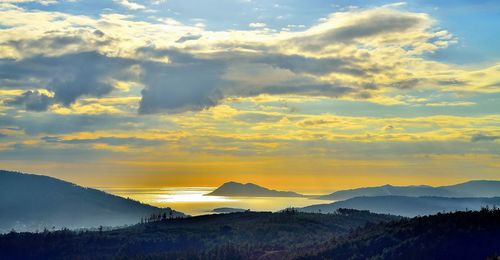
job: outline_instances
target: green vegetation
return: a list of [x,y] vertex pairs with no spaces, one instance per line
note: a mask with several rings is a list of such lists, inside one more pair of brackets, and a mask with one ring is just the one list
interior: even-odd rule
[[169,220],[168,216],[158,215],[147,218],[148,223],[139,224],[126,228],[108,231],[87,231],[75,232],[67,230],[53,232],[33,233],[11,233],[0,236],[0,258],[84,258],[158,256],[162,257],[188,258],[193,257],[225,259],[254,258],[286,253],[347,234],[355,228],[371,223],[398,220],[394,216],[374,214],[367,211],[347,210],[343,209],[334,214],[301,213],[289,209],[278,213],[262,212],[249,212],[202,216]]
[[302,259],[436,259],[495,259],[500,253],[500,210],[484,208],[479,211],[467,211],[404,219],[394,222],[371,225],[356,230],[341,239],[333,239],[328,242],[311,247],[306,251],[296,252],[295,257]]
[[171,217],[167,214],[155,214],[145,219],[143,223],[117,230],[77,231],[64,230],[52,232],[46,231],[39,233],[19,233],[13,232],[0,236],[0,259],[51,259],[86,258],[196,259],[368,259],[496,259],[500,251],[500,210],[486,208],[479,211],[468,211],[434,215],[409,219],[349,209],[340,209],[334,214],[301,213],[291,208],[278,213],[262,212],[245,212],[184,218]]

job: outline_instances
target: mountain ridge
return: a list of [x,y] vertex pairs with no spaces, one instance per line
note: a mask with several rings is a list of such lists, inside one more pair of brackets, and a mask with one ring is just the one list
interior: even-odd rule
[[253,183],[245,183],[245,184],[232,181],[223,184],[216,189],[210,193],[206,194],[208,196],[230,196],[253,197],[304,197],[304,195],[295,192],[289,191],[279,191],[266,188]]
[[472,210],[478,210],[485,206],[494,207],[500,206],[500,197],[484,198],[469,197],[467,198],[431,197],[422,197],[400,196],[391,195],[387,196],[371,196],[357,197],[331,203],[312,205],[297,209],[302,212],[313,212],[330,213],[334,212],[340,208],[350,208],[360,210],[368,210],[373,213],[398,215],[408,217],[414,217],[420,215],[430,215],[445,212]]
[[325,195],[316,196],[317,199],[332,200],[344,200],[356,197],[365,196],[386,196],[390,195],[403,196],[428,196],[451,197],[491,197],[500,196],[500,181],[490,180],[472,180],[465,182],[451,185],[441,186],[418,185],[398,186],[394,186],[389,184],[371,187],[364,187],[351,189],[341,190]]
[[47,176],[0,170],[0,219],[0,232],[5,232],[14,229],[18,231],[30,231],[57,228],[89,228],[103,226],[118,226],[139,223],[142,217],[147,218],[150,214],[162,212],[168,213],[172,212],[172,216],[180,217],[185,215],[170,208],[159,208],[133,200],[110,194],[100,190],[80,186],[70,182]]

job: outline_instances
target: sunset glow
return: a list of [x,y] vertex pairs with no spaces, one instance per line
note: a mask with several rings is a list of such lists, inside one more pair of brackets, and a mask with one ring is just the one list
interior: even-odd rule
[[[389,184],[402,185],[417,184],[444,185],[475,179],[499,180],[500,163],[500,49],[499,34],[498,1],[443,1],[424,3],[420,1],[395,2],[381,1],[144,1],[24,1],[0,1],[0,162],[2,168],[49,175],[86,186],[146,188],[217,186],[227,181],[253,182],[271,188],[316,193],[354,187]],[[167,203],[216,200],[188,190],[186,194],[160,195],[159,199]]]

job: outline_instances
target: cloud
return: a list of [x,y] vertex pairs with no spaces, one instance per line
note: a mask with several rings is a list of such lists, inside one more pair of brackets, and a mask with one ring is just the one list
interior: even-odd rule
[[252,28],[263,28],[267,26],[265,23],[259,22],[253,22],[248,25],[248,26]]
[[139,114],[148,114],[162,112],[171,112],[173,113],[188,110],[201,110],[208,107],[215,106],[224,97],[219,89],[224,82],[221,77],[226,64],[216,60],[199,59],[187,54],[169,50],[157,50],[149,49],[149,52],[157,55],[164,53],[172,62],[167,64],[156,62],[143,62],[141,65],[142,70],[141,81],[146,87],[141,91],[142,97],[140,104]]
[[37,90],[29,90],[16,97],[13,99],[9,99],[3,102],[9,106],[23,106],[26,110],[33,111],[46,111],[52,102],[52,98],[44,93],[42,93]]
[[115,146],[133,146],[137,147],[150,146],[154,146],[164,144],[165,140],[147,139],[132,137],[103,137],[88,139],[64,139],[60,137],[56,136],[45,136],[40,139],[48,143],[53,143],[76,144],[76,145],[83,144],[103,144]]
[[[4,41],[0,41],[0,45],[2,49],[0,52],[0,56],[5,56],[18,59],[25,57],[40,56],[59,56],[74,53],[95,51],[100,48],[105,48],[112,44],[112,38],[108,37],[103,31],[97,29],[87,28],[58,28],[51,31],[42,33],[40,36],[34,35],[30,37],[21,37],[14,35],[11,39]],[[32,28],[27,28],[29,33],[34,33]],[[7,37],[13,32],[6,32]]]
[[308,119],[298,122],[298,124],[301,127],[313,127],[320,126],[337,123],[337,121],[336,120],[328,119]]
[[151,127],[153,127],[159,123],[154,120],[148,121],[147,119],[141,118],[116,115],[108,115],[104,114],[96,115],[63,115],[48,113],[43,115],[33,114],[26,114],[21,117],[5,116],[0,118],[0,126],[11,127],[16,127],[23,130],[28,135],[37,135],[43,133],[53,135],[87,131],[92,132],[98,130],[108,130],[119,129],[123,131],[128,131],[136,129],[142,129],[143,125],[147,123]]
[[183,43],[188,41],[197,40],[201,38],[202,36],[203,35],[188,34],[186,35],[185,35],[181,37],[177,40],[176,39],[176,43]]
[[[157,23],[144,21],[118,14],[104,14],[97,18],[39,11],[35,12],[7,11],[2,14],[14,29],[8,31],[0,43],[7,50],[1,54],[4,59],[0,59],[0,87],[27,90],[43,88],[54,94],[51,103],[68,107],[85,97],[101,98],[123,90],[115,88],[113,82],[131,82],[142,87],[139,114],[192,112],[219,105],[224,98],[255,96],[263,94],[315,96],[370,100],[388,98],[395,91],[409,91],[421,87],[428,88],[446,86],[446,90],[453,88],[468,88],[472,85],[484,86],[492,82],[478,82],[471,79],[473,75],[462,77],[454,76],[465,72],[440,63],[426,60],[417,55],[446,47],[443,43],[454,39],[447,31],[435,31],[432,20],[427,14],[407,12],[384,7],[380,8],[353,10],[332,14],[318,24],[300,32],[280,32],[257,30],[227,31],[208,31],[166,18]],[[483,72],[489,75],[497,71],[490,69]],[[19,29],[17,35],[11,32]]]
[[500,136],[496,135],[477,134],[476,134],[471,137],[471,141],[473,142],[488,141],[494,141],[500,139]]
[[38,3],[42,5],[50,5],[58,3],[58,1],[56,0],[4,0],[1,2],[6,3],[14,4],[27,3]]
[[136,10],[145,9],[145,6],[128,0],[114,0],[114,2],[119,4],[131,10]]
[[306,31],[304,36],[295,37],[291,39],[291,43],[296,44],[301,48],[305,50],[315,52],[323,50],[330,46],[338,44],[349,44],[365,40],[379,40],[389,42],[396,42],[403,43],[413,37],[406,39],[402,36],[406,33],[413,33],[418,32],[414,35],[420,35],[422,31],[429,27],[431,22],[429,17],[424,14],[404,12],[394,10],[387,8],[376,8],[371,10],[365,10],[340,13],[334,13],[324,22]]
[[[118,58],[111,58],[95,52],[86,52],[84,53],[70,54],[54,57],[37,56],[17,61],[9,60],[0,60],[0,82],[7,82],[17,81],[27,87],[43,87],[54,94],[52,99],[54,103],[60,103],[66,106],[69,106],[82,96],[101,97],[111,92],[114,88],[109,79],[116,77],[123,79],[130,78],[126,70],[134,63],[130,60]],[[38,108],[43,108],[42,104],[47,105],[47,97],[36,93],[26,92],[24,97],[10,104],[17,104],[30,102],[37,105],[33,97],[38,96],[39,104]],[[34,83],[32,79],[37,79]]]
[[[360,68],[356,68],[355,65],[356,58],[351,59],[335,58],[322,58],[306,57],[299,55],[268,54],[267,54],[260,57],[256,54],[255,62],[266,64],[289,70],[295,73],[307,73],[317,75],[323,75],[337,72],[338,73],[342,73],[359,76],[365,75],[367,73]],[[372,71],[375,68],[371,68]]]
[[256,123],[263,122],[270,123],[279,121],[282,117],[281,115],[273,115],[261,113],[243,113],[245,114],[241,114],[234,116],[234,119],[248,123]]

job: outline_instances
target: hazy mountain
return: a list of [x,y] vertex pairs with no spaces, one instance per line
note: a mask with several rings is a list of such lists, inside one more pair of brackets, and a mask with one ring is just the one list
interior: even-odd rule
[[246,212],[247,210],[248,209],[234,208],[226,207],[222,207],[220,208],[216,208],[211,211],[211,212],[218,213],[229,213]]
[[500,181],[484,180],[474,180],[476,181],[471,181],[454,185],[439,187],[448,190],[452,192],[457,193],[464,197],[500,197]]
[[[114,226],[139,223],[142,217],[147,217],[153,213],[164,212],[169,214],[170,208],[162,209],[113,195],[94,189],[81,187],[71,183],[45,176],[19,173],[0,170],[0,232],[10,231],[12,229],[19,231],[30,231],[64,227],[71,228],[80,228],[104,226]],[[183,214],[173,211],[173,216],[183,216]]]
[[222,185],[212,192],[206,195],[213,196],[229,196],[252,197],[302,197],[303,195],[294,192],[286,191],[280,191],[272,190],[259,186],[255,184],[251,183],[244,184],[235,182],[227,182]]
[[329,213],[334,212],[340,208],[349,208],[361,210],[368,210],[375,213],[391,214],[410,217],[421,215],[435,214],[439,212],[450,212],[460,210],[478,210],[485,206],[500,206],[500,197],[488,198],[458,198],[436,197],[420,197],[398,196],[374,196],[372,197],[358,197],[349,199],[328,204],[319,204],[306,207],[299,209],[299,211]]
[[335,214],[316,214],[287,211],[279,213],[263,212],[248,212],[224,214],[216,214],[152,222],[110,231],[82,233],[63,231],[33,234],[26,234],[11,233],[0,236],[0,259],[201,259],[283,259],[272,257],[291,249],[307,247],[341,235],[346,235],[352,230],[370,223],[377,223],[399,220],[399,217],[352,210],[341,210]]
[[435,187],[423,185],[419,186],[396,186],[388,185],[373,187],[369,187],[345,190],[338,191],[331,194],[317,197],[320,199],[335,200],[343,200],[356,197],[367,196],[387,196],[391,195],[404,196],[412,196],[416,197],[423,196],[454,197],[491,197],[500,196],[500,181],[483,181],[480,180],[476,181],[471,181],[455,185]]

